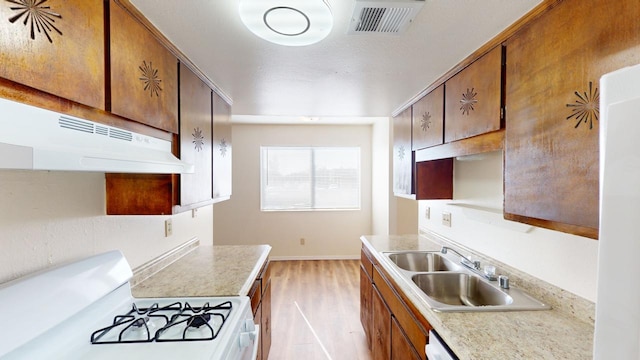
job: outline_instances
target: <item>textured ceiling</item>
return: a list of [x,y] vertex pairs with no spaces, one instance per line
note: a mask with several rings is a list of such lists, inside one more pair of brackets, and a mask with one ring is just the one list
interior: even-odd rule
[[199,67],[226,94],[233,99],[233,119],[249,119],[253,121],[307,117],[328,117],[336,119],[387,117],[441,75],[538,4],[541,0],[428,0],[408,30],[400,35],[370,34],[346,35],[355,0],[329,0],[334,16],[334,27],[330,35],[320,43],[303,47],[287,47],[268,43],[249,32],[241,22],[237,10],[239,0],[130,0],[154,25]]

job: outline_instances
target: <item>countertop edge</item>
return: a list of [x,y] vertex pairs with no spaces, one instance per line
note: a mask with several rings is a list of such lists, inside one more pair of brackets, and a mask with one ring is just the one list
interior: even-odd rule
[[267,263],[269,256],[270,252],[272,248],[270,245],[259,245],[268,247],[268,251],[264,251],[256,263],[245,283],[241,288],[238,295],[241,296],[247,296],[253,285],[253,283],[258,276],[261,269]]

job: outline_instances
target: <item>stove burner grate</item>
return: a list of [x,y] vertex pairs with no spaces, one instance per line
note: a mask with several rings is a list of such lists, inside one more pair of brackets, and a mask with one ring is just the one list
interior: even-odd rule
[[195,307],[186,302],[184,306],[179,301],[166,306],[161,307],[156,303],[147,308],[138,308],[134,303],[128,314],[115,316],[112,324],[93,332],[91,336],[91,344],[100,344],[135,343],[182,341],[202,341],[215,339],[219,334],[232,309],[231,301],[226,301],[212,307],[208,302],[200,307]]
[[173,315],[169,323],[165,326],[156,332],[155,341],[160,342],[183,341],[193,341],[212,340],[217,337],[230,313],[232,306],[231,302],[227,301],[212,307],[207,302],[201,307],[192,307],[189,303],[185,303],[185,308],[183,312]]

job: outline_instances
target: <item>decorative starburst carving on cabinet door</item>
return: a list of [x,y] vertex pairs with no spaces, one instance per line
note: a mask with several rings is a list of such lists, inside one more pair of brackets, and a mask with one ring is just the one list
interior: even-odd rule
[[423,132],[425,132],[430,128],[431,124],[431,117],[432,117],[429,112],[425,112],[422,116],[421,124],[421,128]]
[[400,145],[398,148],[398,156],[399,160],[404,160],[405,154],[405,149],[403,145]]
[[220,142],[220,152],[222,157],[226,157],[227,150],[228,146],[226,142],[226,139],[222,138]]
[[193,134],[192,133],[193,139],[192,143],[194,144],[196,152],[200,152],[202,150],[204,143],[204,137],[202,134],[202,130],[199,128],[195,128]]
[[593,129],[593,122],[599,120],[599,91],[597,87],[593,88],[593,84],[590,80],[589,85],[589,90],[582,93],[575,91],[574,93],[577,97],[574,103],[566,104],[567,107],[572,108],[572,114],[565,119],[569,120],[571,119],[578,120],[573,128],[578,128],[582,123],[589,124],[589,130]]
[[161,80],[158,75],[158,69],[154,69],[151,61],[147,64],[144,60],[143,63],[139,68],[142,74],[139,80],[143,81],[144,87],[144,91],[149,91],[152,98],[154,94],[159,97],[159,92],[163,90],[160,86]]
[[22,22],[24,25],[30,27],[30,39],[35,40],[36,32],[44,34],[50,43],[53,43],[50,33],[54,31],[61,35],[62,35],[62,31],[55,26],[55,18],[62,19],[61,15],[52,11],[50,6],[44,4],[49,0],[5,0],[10,3],[11,3],[10,10],[17,12],[17,14],[9,18],[9,23],[14,23],[22,18],[25,18]]
[[475,104],[479,101],[476,99],[477,93],[478,92],[474,92],[474,88],[469,89],[468,87],[466,92],[462,94],[462,98],[460,101],[461,105],[460,110],[461,110],[463,115],[469,115],[471,110],[472,111],[476,109],[474,109]]

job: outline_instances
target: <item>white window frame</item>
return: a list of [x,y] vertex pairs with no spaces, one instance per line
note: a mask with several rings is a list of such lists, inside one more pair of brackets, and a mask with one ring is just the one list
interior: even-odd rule
[[[260,146],[260,210],[264,212],[306,211],[357,211],[361,210],[362,196],[362,154],[360,146]],[[310,185],[309,187],[311,203],[311,207],[295,207],[265,208],[265,195],[267,178],[266,173],[268,170],[265,157],[265,151],[271,149],[280,149],[293,150],[297,149],[304,150],[311,150],[311,157],[310,161],[311,173]],[[315,150],[326,150],[348,149],[357,151],[358,171],[357,205],[350,207],[336,207],[326,208],[316,207],[315,192],[316,177],[314,168]]]

